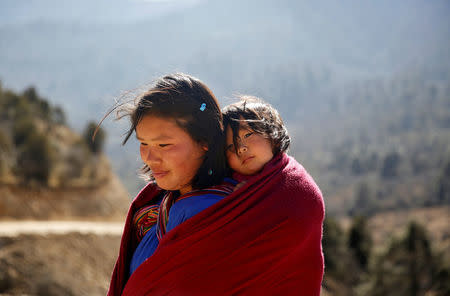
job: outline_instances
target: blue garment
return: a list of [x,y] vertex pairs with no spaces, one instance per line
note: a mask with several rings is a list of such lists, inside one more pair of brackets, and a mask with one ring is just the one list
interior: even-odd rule
[[[169,217],[166,228],[167,232],[171,230],[180,224],[207,208],[213,205],[225,197],[224,196],[210,193],[196,196],[192,196],[178,201],[173,204],[169,211]],[[159,242],[157,236],[156,237],[157,223],[149,229],[137,247],[131,260],[129,274],[130,275],[148,258],[152,255],[158,246]],[[226,180],[235,185],[238,182],[227,178]]]

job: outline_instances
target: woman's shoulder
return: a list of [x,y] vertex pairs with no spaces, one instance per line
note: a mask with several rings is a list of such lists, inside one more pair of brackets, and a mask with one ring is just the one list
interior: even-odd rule
[[150,182],[143,188],[141,190],[133,200],[130,208],[136,210],[148,205],[155,204],[160,202],[162,196],[164,195],[165,191],[158,187],[155,182]]
[[230,178],[225,178],[221,184],[215,185],[207,188],[199,189],[190,192],[177,198],[175,203],[173,204],[172,208],[179,209],[186,209],[184,210],[203,208],[216,202],[222,199],[226,196],[233,192],[235,186],[238,182]]
[[169,219],[168,230],[197,214],[220,201],[233,191],[235,182],[232,180],[225,180],[221,184],[207,188],[193,191],[177,198],[173,205],[171,207],[169,213]]

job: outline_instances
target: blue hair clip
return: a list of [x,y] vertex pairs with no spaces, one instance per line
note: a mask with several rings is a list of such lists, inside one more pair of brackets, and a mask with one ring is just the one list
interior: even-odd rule
[[213,172],[211,168],[210,170],[209,168],[208,175],[212,175]]
[[206,103],[202,103],[200,107],[200,110],[203,111],[206,109]]

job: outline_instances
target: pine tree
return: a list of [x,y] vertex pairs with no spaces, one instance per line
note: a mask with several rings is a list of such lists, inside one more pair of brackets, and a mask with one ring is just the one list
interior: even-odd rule
[[35,181],[40,184],[47,185],[50,174],[53,164],[53,153],[48,138],[43,134],[36,132],[25,139],[17,161],[17,169],[22,177],[24,182]]
[[349,231],[348,246],[362,270],[367,271],[371,251],[372,239],[369,232],[367,225],[367,219],[362,216],[358,216],[354,218],[353,223]]
[[378,258],[377,263],[373,272],[373,278],[372,287],[368,295],[373,296],[391,295],[402,296],[421,296],[426,294],[432,288],[433,278],[437,270],[431,249],[430,242],[423,227],[413,221],[409,225],[406,234],[403,238],[393,240],[390,245],[386,253]]
[[[104,144],[106,136],[105,132],[102,128],[98,127],[97,123],[96,123],[92,121],[87,124],[83,134],[84,135],[84,139],[90,150],[92,152],[96,154],[100,153],[103,149]],[[94,134],[95,132],[95,138],[93,138]]]

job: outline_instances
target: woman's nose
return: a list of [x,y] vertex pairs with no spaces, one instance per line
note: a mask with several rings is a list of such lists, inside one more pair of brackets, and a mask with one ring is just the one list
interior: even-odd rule
[[148,148],[144,150],[141,156],[142,157],[144,162],[148,164],[151,163],[155,163],[160,161],[160,159],[155,151],[151,151],[153,150]]

